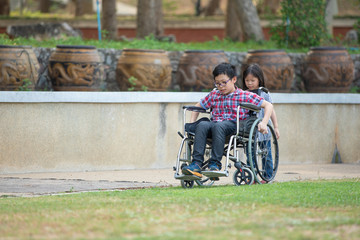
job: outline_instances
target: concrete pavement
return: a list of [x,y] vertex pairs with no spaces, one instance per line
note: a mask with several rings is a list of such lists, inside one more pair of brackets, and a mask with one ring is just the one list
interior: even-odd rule
[[[174,178],[174,171],[171,169],[138,169],[134,170],[103,171],[89,172],[57,172],[37,173],[15,174],[0,174],[0,196],[14,196],[23,197],[60,194],[90,191],[113,190],[119,190],[140,188],[180,186],[180,181]],[[360,178],[360,164],[312,164],[292,165],[280,165],[274,182],[325,179]],[[231,167],[229,177],[222,178],[214,185],[220,185],[233,184],[232,179],[232,175],[235,169]]]

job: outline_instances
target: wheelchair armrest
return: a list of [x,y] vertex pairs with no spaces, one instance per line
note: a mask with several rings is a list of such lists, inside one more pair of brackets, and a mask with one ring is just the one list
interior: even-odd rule
[[207,110],[203,109],[202,107],[190,106],[183,106],[183,109],[185,109],[189,111],[199,112],[204,113],[208,113]]
[[260,112],[261,108],[262,107],[259,107],[253,104],[249,103],[241,103],[239,104],[241,108],[243,108],[256,112]]

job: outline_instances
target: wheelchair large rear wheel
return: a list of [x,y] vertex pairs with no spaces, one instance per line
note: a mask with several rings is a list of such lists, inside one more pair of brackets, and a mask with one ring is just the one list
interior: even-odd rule
[[[275,177],[277,172],[279,161],[279,148],[277,139],[273,127],[268,123],[268,134],[264,134],[260,133],[257,129],[257,125],[262,119],[257,119],[252,126],[249,137],[249,141],[251,141],[251,144],[248,144],[248,153],[249,163],[253,172],[255,176],[255,179],[259,184],[261,180],[268,182],[272,181]],[[257,177],[259,175],[260,179]]]

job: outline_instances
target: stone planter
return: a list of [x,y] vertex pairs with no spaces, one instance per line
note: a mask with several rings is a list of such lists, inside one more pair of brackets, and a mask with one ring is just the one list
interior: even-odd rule
[[26,90],[34,90],[36,84],[38,80],[40,66],[33,50],[30,46],[22,46],[0,45],[0,90],[10,91],[19,90],[22,86]]
[[177,71],[176,78],[179,85],[181,91],[193,91],[210,90],[214,88],[214,78],[212,73],[215,67],[219,64],[223,62],[229,62],[224,52],[219,50],[190,50],[185,52],[180,59]]
[[294,77],[294,66],[290,58],[284,50],[249,50],[245,58],[243,63],[242,72],[243,72],[245,65],[255,63],[259,64],[263,71],[265,80],[265,85],[270,91],[275,92],[290,92],[291,85],[293,81]]
[[164,91],[169,88],[171,81],[171,74],[172,70],[169,58],[164,50],[155,50],[133,49],[124,49],[118,61],[116,69],[116,78],[120,88],[123,91],[133,90],[138,91]]
[[346,49],[342,47],[312,47],[306,56],[302,73],[306,90],[315,93],[326,92],[330,93],[335,92],[349,92],[350,86],[354,78],[354,65],[352,60]]
[[102,62],[97,50],[94,46],[76,46],[58,45],[55,51],[50,56],[48,68],[50,77],[54,90],[59,91],[99,91],[101,90],[100,86],[104,78]]

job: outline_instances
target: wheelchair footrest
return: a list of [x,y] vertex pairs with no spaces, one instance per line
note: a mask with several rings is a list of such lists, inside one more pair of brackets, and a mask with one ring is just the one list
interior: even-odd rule
[[229,176],[229,172],[227,171],[202,171],[201,173],[205,176],[210,178],[217,177],[225,177]]
[[200,180],[203,178],[193,175],[185,175],[183,174],[179,175],[175,174],[175,179],[182,180]]

